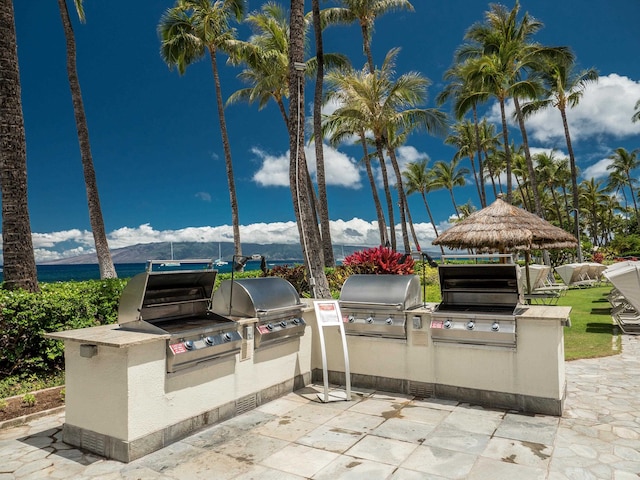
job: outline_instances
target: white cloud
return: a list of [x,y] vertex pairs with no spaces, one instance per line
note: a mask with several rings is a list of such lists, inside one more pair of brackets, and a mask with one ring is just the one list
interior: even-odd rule
[[598,179],[608,177],[611,172],[606,169],[612,163],[611,159],[606,158],[598,161],[594,163],[585,169],[581,172],[581,176],[585,179]]
[[211,196],[208,192],[197,192],[195,195],[195,197],[203,201],[207,202],[211,202],[212,199]]
[[[627,77],[613,73],[606,76],[599,77],[598,83],[588,85],[580,102],[576,107],[566,110],[572,142],[576,142],[593,137],[611,136],[615,138],[622,138],[640,134],[640,128],[637,123],[632,123],[631,118],[634,112],[634,105],[640,97],[640,82],[632,80]],[[527,131],[533,140],[544,143],[554,143],[559,140],[564,141],[564,131],[560,114],[557,108],[549,108],[535,114],[526,120]],[[496,102],[492,107],[488,120],[500,124],[500,113],[499,106]],[[513,100],[508,100],[506,107],[506,112],[510,122],[514,126],[512,115],[514,111]]]
[[[325,176],[327,185],[331,185],[357,189],[361,188],[360,173],[356,161],[347,155],[327,145],[324,145]],[[271,155],[257,148],[253,148],[252,152],[260,158],[261,166],[253,176],[253,180],[261,186],[270,186],[289,187],[289,150],[284,154],[277,156]],[[316,171],[315,152],[315,145],[305,146],[305,154],[310,171],[314,176]]]

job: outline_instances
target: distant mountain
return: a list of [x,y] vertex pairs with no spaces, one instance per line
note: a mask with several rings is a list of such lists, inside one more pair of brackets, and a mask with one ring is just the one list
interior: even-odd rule
[[[140,244],[111,250],[112,257],[114,264],[144,263],[150,260],[167,260],[172,258],[176,260],[187,259],[218,259],[220,250],[222,260],[231,261],[234,251],[233,242],[210,243],[190,242],[163,242],[158,243]],[[243,243],[242,248],[243,254],[249,256],[255,254],[263,255],[267,261],[302,261],[302,252],[299,244],[265,244]],[[88,254],[39,263],[43,265],[63,265],[98,264],[96,254]],[[356,251],[360,251],[369,247],[359,246],[334,246],[334,253],[336,260],[340,260]],[[440,256],[438,251],[428,252],[434,257]]]
[[[233,242],[210,243],[188,242],[164,242],[160,243],[142,244],[111,250],[113,262],[117,264],[132,263],[143,263],[149,260],[163,260],[170,259],[173,250],[173,258],[177,260],[184,259],[218,259],[220,249],[223,260],[231,261],[234,251]],[[299,244],[265,244],[243,243],[242,250],[244,255],[260,254],[268,260],[282,261],[287,260],[302,260],[302,252]],[[42,264],[52,265],[71,264],[98,264],[96,254],[88,254],[79,256],[44,262]],[[343,247],[347,255],[364,247]],[[336,251],[336,255],[341,255],[342,249],[340,252]]]

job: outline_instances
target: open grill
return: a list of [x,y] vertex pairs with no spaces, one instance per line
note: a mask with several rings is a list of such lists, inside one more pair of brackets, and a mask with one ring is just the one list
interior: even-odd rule
[[342,287],[339,302],[344,321],[345,334],[401,339],[407,339],[406,326],[406,311],[416,308],[422,305],[419,276],[411,275],[388,275],[356,274],[347,278]]
[[262,277],[223,281],[215,293],[213,301],[213,311],[234,318],[258,318],[255,330],[254,344],[256,348],[267,345],[303,336],[306,324],[302,317],[303,305],[295,288],[287,281],[278,277]]
[[442,300],[432,314],[431,327],[431,337],[434,342],[457,343],[509,347],[516,348],[516,325],[515,316],[523,307],[520,302],[519,279],[518,265],[512,264],[444,264],[438,266],[438,270]]
[[167,372],[172,373],[207,361],[238,353],[242,339],[238,331],[236,322],[211,311],[212,294],[217,271],[212,269],[211,262],[206,260],[189,260],[175,261],[149,261],[146,271],[135,276],[128,282],[121,296],[118,313],[118,321],[122,329],[127,330],[166,334],[170,335],[167,345]]

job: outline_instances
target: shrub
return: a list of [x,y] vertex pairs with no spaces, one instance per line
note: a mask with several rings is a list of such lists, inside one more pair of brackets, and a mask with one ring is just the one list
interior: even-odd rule
[[119,298],[126,281],[118,279],[78,282],[64,282],[41,284],[41,293],[31,293],[21,290],[9,291],[0,289],[0,350],[3,354],[0,358],[0,375],[49,373],[64,368],[63,345],[61,341],[44,338],[45,333],[82,328],[116,322]]
[[380,246],[378,247],[355,252],[345,258],[342,264],[352,268],[354,273],[389,274],[405,275],[406,274],[413,274],[415,262],[412,258],[394,251],[390,248]]
[[30,407],[35,406],[37,402],[37,400],[34,394],[32,393],[28,393],[23,395],[22,402],[23,404]]

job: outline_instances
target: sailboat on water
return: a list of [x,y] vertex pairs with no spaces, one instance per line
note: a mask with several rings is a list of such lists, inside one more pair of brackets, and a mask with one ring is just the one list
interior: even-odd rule
[[214,265],[217,266],[223,266],[228,264],[228,262],[223,260],[221,254],[221,243],[219,243],[219,254],[217,259],[215,260],[214,261]]

